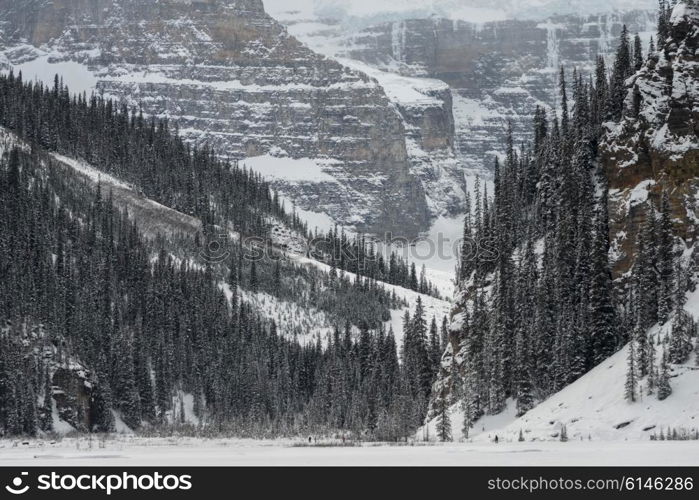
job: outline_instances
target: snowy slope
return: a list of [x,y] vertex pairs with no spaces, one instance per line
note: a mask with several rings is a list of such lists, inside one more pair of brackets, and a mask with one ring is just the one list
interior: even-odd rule
[[[627,369],[628,346],[582,378],[499,431],[506,439],[515,439],[522,428],[526,440],[538,439],[543,440],[557,439],[562,425],[567,427],[569,439],[617,440],[634,439],[649,439],[652,434],[666,431],[668,427],[690,429],[699,428],[699,370],[694,364],[694,356],[688,364],[674,367],[671,382],[673,393],[667,400],[660,401],[653,395],[649,395],[644,391],[640,400],[632,404],[624,399],[624,387]],[[645,387],[645,380],[640,384]]]
[[[411,290],[397,286],[384,283],[380,283],[387,291],[396,293],[397,297],[405,300],[409,305],[401,310],[391,310],[391,319],[385,325],[387,329],[392,328],[399,348],[402,346],[403,326],[403,316],[406,311],[413,313],[417,304],[418,297],[422,301],[425,313],[425,317],[429,322],[434,316],[437,320],[438,324],[441,324],[441,319],[445,316],[449,316],[452,306],[451,302],[415,292]],[[331,267],[321,262],[299,255],[289,254],[289,257],[301,264],[313,266],[327,273],[331,272]],[[341,274],[353,281],[357,279],[357,275],[349,272],[341,272]]]
[[[76,174],[93,183],[101,183],[103,192],[112,191],[114,204],[122,208],[128,208],[129,213],[147,235],[153,236],[157,234],[169,235],[179,232],[197,232],[201,224],[199,220],[166,207],[143,196],[130,186],[110,175],[102,172],[85,162],[54,153],[52,157],[61,164],[70,169]],[[280,300],[266,293],[254,293],[239,291],[245,300],[256,307],[267,319],[275,321],[283,335],[294,338],[303,343],[314,342],[319,339],[325,341],[334,328],[334,323],[324,312],[311,308],[306,309],[294,303]],[[387,322],[386,327],[393,328],[398,344],[402,339],[402,317],[406,310],[414,311],[419,296],[423,301],[426,317],[429,321],[434,316],[440,324],[443,317],[448,316],[452,306],[450,302],[425,295],[397,286],[383,284],[384,287],[406,301],[410,306],[400,310],[391,311],[391,320]],[[330,266],[312,259],[307,258],[294,251],[294,245],[290,245],[292,249],[287,256],[300,264],[316,267],[326,273],[330,273]],[[15,135],[0,126],[0,155],[6,150],[15,145],[27,147]],[[274,170],[274,162],[269,166],[270,158],[259,158],[254,164],[263,169]],[[320,168],[309,160],[293,160],[282,158],[283,162],[301,162],[303,167],[314,169]],[[448,273],[444,273],[440,282],[443,293],[449,293]],[[228,285],[222,283],[221,288],[230,296]],[[344,273],[353,281],[358,277],[352,273]],[[285,234],[289,238],[295,237],[292,233]],[[319,169],[316,174],[321,174]]]
[[[500,415],[483,417],[468,436],[476,442],[492,440],[496,434],[503,441],[517,441],[521,429],[526,441],[559,440],[562,425],[566,427],[569,440],[648,440],[652,435],[667,431],[668,427],[690,431],[699,428],[699,368],[695,352],[686,364],[672,366],[671,377],[672,394],[665,401],[659,401],[656,396],[647,394],[647,379],[640,380],[639,387],[640,396],[636,402],[628,402],[625,398],[625,386],[629,345],[575,382],[549,398],[518,419],[515,414],[514,404],[510,401],[506,410]],[[669,324],[662,327],[655,326],[648,334],[656,343],[656,361],[662,357],[662,341],[670,330]],[[462,439],[461,426],[463,415],[457,404],[451,410],[454,440]],[[699,293],[690,294],[686,309],[699,319]],[[430,435],[434,439],[436,422],[432,421],[427,426],[429,430],[422,429],[418,436]]]
[[[444,297],[452,297],[454,289],[453,280],[463,233],[463,216],[441,216],[434,220],[429,230],[419,238],[412,240],[402,240],[392,245],[377,242],[377,250],[386,258],[393,252],[410,263],[415,263],[418,270],[425,264],[427,276],[439,290]],[[337,181],[334,162],[328,159],[290,158],[283,151],[276,149],[269,154],[248,158],[240,164],[269,179],[282,180],[286,183],[300,185],[318,183],[333,183],[337,185],[333,189],[338,197],[343,191],[352,188]],[[336,221],[322,211],[305,210],[295,206],[292,198],[280,196],[288,211],[295,211],[301,220],[306,222],[310,231],[328,232],[336,227]],[[416,87],[404,89],[404,93],[417,101],[430,99],[428,95],[422,94],[430,84],[441,88],[441,82],[403,77],[373,70],[376,73],[384,73],[389,78],[396,81],[405,81]],[[470,173],[465,177],[470,190],[475,184],[475,173]],[[353,208],[357,217],[361,216],[367,207],[357,206]],[[349,227],[344,227],[345,234],[351,238],[358,234]],[[481,184],[487,186],[492,193],[492,181],[480,180]],[[286,244],[292,243],[288,239],[277,243]],[[444,173],[444,183],[448,183],[449,177]]]

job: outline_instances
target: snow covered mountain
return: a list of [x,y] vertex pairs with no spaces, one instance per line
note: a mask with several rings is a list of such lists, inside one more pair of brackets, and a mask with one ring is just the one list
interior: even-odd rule
[[303,208],[328,213],[339,223],[379,233],[388,231],[410,237],[427,228],[429,214],[421,184],[409,171],[404,125],[380,86],[369,77],[316,54],[288,34],[283,27],[265,13],[260,0],[233,0],[197,2],[166,0],[155,3],[139,0],[85,2],[80,0],[52,1],[4,0],[0,4],[0,67],[24,71],[26,77],[52,81],[54,72],[67,73],[65,81],[81,91],[93,89],[150,115],[169,118],[178,123],[180,134],[192,144],[210,144],[219,154],[238,159],[270,153],[272,158],[310,159],[314,168],[305,172],[300,182],[298,172],[289,173],[290,180],[277,179],[275,185]]
[[[111,175],[78,158],[35,149],[40,158],[40,169],[45,176],[58,178],[76,190],[89,189],[109,193],[108,199],[115,209],[129,214],[129,218],[147,240],[160,242],[170,258],[182,268],[202,269],[201,255],[185,243],[187,238],[202,234],[202,222],[199,218],[185,214],[148,198],[142,190]],[[271,232],[271,242],[283,256],[286,264],[295,270],[295,284],[300,289],[285,298],[268,290],[251,289],[242,283],[235,295],[262,320],[275,325],[275,331],[283,338],[302,346],[320,346],[327,347],[338,324],[339,318],[316,300],[307,300],[310,289],[337,276],[337,269],[307,256],[302,245],[294,247],[305,238],[278,219]],[[31,321],[21,327],[22,344],[27,356],[39,356],[45,365],[47,383],[52,402],[45,404],[46,395],[39,401],[42,408],[51,408],[51,414],[43,417],[50,420],[52,430],[61,435],[91,428],[95,423],[95,387],[99,386],[96,367],[87,363],[77,354],[65,352],[52,325]],[[426,318],[440,320],[449,314],[451,302],[398,286],[377,282],[376,284],[396,299],[398,305],[381,318],[379,322],[384,331],[394,333],[397,349],[403,346],[403,316],[413,312],[420,302]],[[202,413],[196,410],[192,391],[184,386],[170,393],[170,409],[163,415],[166,424],[200,425],[204,419]],[[0,126],[0,161],[4,161],[15,148],[28,153],[31,147],[16,134]],[[114,406],[115,432],[132,434],[136,426],[124,421],[122,412]],[[217,287],[229,301],[233,301],[233,292],[229,283],[218,278]],[[0,341],[16,335],[13,323],[9,321],[0,328]],[[363,278],[353,273],[342,272],[341,277],[349,283],[360,284]],[[344,300],[334,295],[338,290],[327,289],[321,292],[335,304]],[[229,230],[230,241],[241,242],[241,233]],[[360,335],[357,326],[347,322],[351,337]],[[260,262],[258,269],[263,272],[266,264]],[[152,263],[158,258],[151,256]]]
[[[257,0],[217,2],[160,2],[156,11],[132,1],[127,8],[114,1],[87,9],[77,0],[62,2],[18,2],[5,0],[0,31],[0,67],[21,69],[27,77],[50,82],[57,71],[76,92],[96,89],[146,113],[176,120],[182,136],[194,144],[210,143],[219,152],[238,159],[260,157],[248,165],[260,167],[263,174],[274,172],[273,184],[300,209],[329,215],[334,221],[359,230],[408,236],[427,230],[434,217],[460,215],[466,194],[476,175],[488,175],[493,155],[500,152],[506,121],[512,120],[518,140],[526,138],[526,127],[536,104],[554,105],[556,79],[552,69],[558,64],[574,64],[588,70],[597,51],[609,53],[623,21],[636,31],[647,32],[654,19],[647,15],[554,19],[543,23],[531,20],[501,22],[514,16],[526,20],[531,9],[540,16],[581,11],[580,2],[510,2],[493,9],[478,2],[332,2],[328,1],[264,2]],[[589,5],[585,2],[585,13],[628,8],[625,2]],[[502,33],[519,42],[514,46],[496,41]],[[288,33],[272,17],[287,25]],[[298,43],[298,38],[316,53]]]
[[[414,175],[421,179],[433,212],[450,214],[463,208],[463,192],[473,185],[475,175],[489,177],[494,156],[501,155],[508,122],[513,125],[516,142],[529,140],[531,119],[537,106],[557,108],[558,69],[561,65],[589,73],[593,70],[597,55],[611,56],[624,23],[632,33],[639,32],[646,46],[655,28],[654,10],[637,10],[650,5],[641,3],[539,2],[513,2],[496,11],[480,2],[378,2],[374,3],[282,2],[267,0],[266,7],[295,36],[314,50],[375,77],[401,112],[408,135],[408,154]],[[522,16],[529,8],[536,16]],[[446,90],[439,91],[439,81],[446,85]]]
[[[591,232],[605,262],[595,276],[578,312],[571,303],[555,312],[568,295],[565,289],[571,277],[556,277],[556,270],[565,260],[564,247],[553,240],[564,241],[565,215],[535,241],[525,239],[511,256],[521,284],[531,278],[540,291],[556,295],[548,304],[543,294],[529,303],[530,283],[525,296],[513,299],[514,308],[536,318],[531,324],[521,316],[507,316],[507,293],[517,296],[517,285],[510,289],[501,276],[511,271],[504,266],[481,278],[469,276],[462,284],[462,303],[453,326],[453,341],[443,359],[443,378],[435,387],[437,404],[432,415],[439,417],[427,424],[420,434],[435,437],[445,413],[452,415],[460,428],[453,434],[462,437],[461,422],[473,423],[467,439],[520,441],[561,440],[696,439],[699,434],[697,387],[698,366],[696,324],[699,319],[698,282],[697,156],[699,152],[697,47],[699,43],[699,8],[682,2],[662,17],[659,44],[646,59],[630,66],[628,47],[619,51],[604,108],[609,111],[601,120],[600,170],[595,173],[597,214],[592,223],[602,225]],[[543,359],[559,365],[563,383],[554,383],[552,391],[535,381],[537,404],[530,401],[532,380],[547,367]],[[504,350],[515,381],[511,400],[497,400],[504,366],[497,361]],[[570,374],[571,366],[582,366],[588,351],[604,344],[607,333],[613,349],[586,368]],[[485,382],[496,389],[486,393],[491,400],[479,401],[478,387],[471,385],[485,359]],[[583,251],[579,244],[574,282],[585,288]],[[538,210],[546,212],[546,172],[540,177]],[[540,333],[555,338],[552,357],[542,354]],[[515,336],[513,351],[498,336],[506,324],[514,325],[504,331]],[[493,301],[487,315],[507,318],[494,320],[480,316],[483,297]],[[613,289],[615,306],[599,307],[594,304]],[[471,421],[471,412],[495,403],[497,407]],[[607,324],[598,318],[616,307],[615,319]],[[473,357],[480,349],[479,339],[486,343],[485,358]],[[464,400],[446,409],[448,397]],[[482,338],[479,324],[491,325]],[[573,168],[585,162],[578,157],[572,161]],[[531,352],[525,346],[529,341],[538,346]],[[572,112],[581,120],[582,106]],[[559,188],[570,193],[564,179]],[[586,324],[587,311],[594,311]]]
[[619,277],[629,270],[635,260],[637,236],[646,216],[642,202],[649,199],[657,201],[663,191],[668,194],[677,233],[688,247],[694,244],[699,231],[696,201],[699,194],[699,181],[697,177],[699,161],[699,59],[697,55],[699,36],[697,8],[681,5],[673,11],[667,44],[628,82],[629,89],[624,106],[624,119],[618,124],[609,128],[603,147],[602,160],[608,173],[611,190],[610,205],[613,238],[617,252],[615,256],[615,272]]
[[[54,70],[81,91],[95,90],[149,116],[170,118],[190,145],[211,144],[217,152],[268,178],[299,211],[288,218],[257,177],[239,177],[260,191],[247,208],[215,191],[215,177],[194,160],[180,161],[190,150],[175,141],[159,160],[172,159],[173,170],[150,171],[148,141],[168,140],[165,126],[148,128],[137,114],[117,114],[111,105],[90,116],[126,140],[109,148],[96,139],[59,138],[51,112],[74,109],[57,118],[67,121],[90,106],[64,97],[62,87],[35,96],[44,121],[36,122],[25,97],[0,103],[10,132],[0,128],[0,158],[10,183],[19,183],[15,146],[39,178],[66,181],[59,192],[72,203],[90,188],[110,189],[109,201],[129,214],[144,237],[161,244],[167,263],[214,289],[187,311],[195,319],[179,340],[185,345],[199,328],[197,311],[221,303],[254,325],[244,333],[259,342],[266,327],[282,353],[317,350],[308,357],[337,356],[311,370],[320,381],[294,411],[322,429],[348,428],[389,440],[407,436],[421,423],[431,397],[430,417],[449,414],[458,422],[470,417],[455,400],[468,398],[479,413],[469,439],[543,440],[564,439],[643,439],[661,432],[697,433],[696,327],[685,315],[699,316],[697,227],[699,129],[697,125],[699,9],[682,5],[674,10],[659,49],[637,64],[628,49],[608,80],[606,70],[591,80],[598,54],[610,57],[624,26],[640,34],[639,47],[648,43],[656,21],[649,11],[608,12],[629,3],[589,3],[603,14],[578,11],[579,2],[511,1],[490,9],[479,2],[355,2],[266,3],[287,28],[265,13],[259,0],[160,1],[0,0],[0,68],[51,83]],[[495,156],[503,160],[482,198],[475,199],[464,233],[495,238],[504,259],[462,260],[450,342],[440,367],[437,321],[451,309],[451,303],[418,291],[416,269],[402,268],[414,289],[388,284],[396,264],[363,278],[306,256],[294,243],[305,238],[302,219],[329,231],[336,221],[359,230],[412,236],[425,231],[462,234],[461,213],[476,176],[488,176]],[[150,346],[152,361],[139,359],[144,394],[137,396],[112,359],[119,416],[134,411],[134,428],[142,423],[139,410],[127,406],[153,389],[148,370],[156,363],[160,419],[197,425],[220,410],[223,399],[243,393],[286,396],[285,366],[266,363],[281,380],[271,389],[268,375],[218,394],[221,384],[236,381],[208,363],[228,337],[219,324],[202,327],[210,336],[192,343],[207,378],[190,369],[169,388],[161,381],[172,374],[162,359],[172,349],[164,315],[150,320],[168,347]],[[85,414],[93,380],[78,358],[67,357],[68,373],[59,372],[59,349],[47,351],[45,392],[72,415],[54,417],[53,400],[23,394],[64,430],[94,425]],[[240,276],[230,262],[201,265],[199,231],[217,229],[239,243],[246,225],[271,238],[270,246],[286,263],[245,267],[245,286],[240,285],[244,247],[240,244]],[[560,66],[576,69],[571,95],[576,104],[550,122],[534,111],[540,107],[550,112],[569,102],[558,89]],[[94,164],[113,170],[112,155],[136,171],[119,172],[139,179],[153,193],[174,200],[169,208]],[[389,352],[394,371],[383,379],[381,411],[367,381],[383,368],[378,356]],[[62,235],[45,242],[46,269],[63,263]],[[353,401],[333,371],[348,360],[346,373],[359,376]],[[118,349],[140,333],[121,333],[117,317],[111,357],[134,355]],[[254,397],[244,403],[244,417],[263,423],[268,416]],[[5,95],[28,95],[35,91],[12,79],[3,80]],[[43,326],[37,324],[24,334],[30,351],[44,339]],[[640,311],[657,284],[666,303],[654,295],[654,318]],[[388,330],[403,353],[403,364],[383,343]],[[144,164],[124,154],[132,137]],[[93,160],[68,155],[86,143]],[[31,139],[44,145],[36,158],[26,154]],[[435,420],[418,432],[434,437],[439,429]],[[667,236],[662,257],[654,234]],[[537,136],[531,150],[513,145]],[[105,215],[100,235],[104,240],[111,223]],[[137,311],[129,328],[142,333]],[[371,330],[356,317],[364,312],[372,321]],[[104,369],[95,348],[93,369]],[[266,291],[259,291],[258,272],[264,276]],[[239,297],[253,313],[236,308]],[[339,340],[342,323],[347,324],[346,340]],[[246,186],[230,185],[243,198]],[[138,269],[150,276],[147,258]],[[21,329],[10,324],[1,337]],[[640,243],[644,226],[650,242]],[[352,337],[360,337],[355,357]],[[78,401],[61,402],[66,393]]]

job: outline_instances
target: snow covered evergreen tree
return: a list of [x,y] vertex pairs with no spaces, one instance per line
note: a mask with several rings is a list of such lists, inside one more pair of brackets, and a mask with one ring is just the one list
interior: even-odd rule
[[668,360],[667,352],[663,350],[662,360],[657,383],[657,397],[660,401],[664,400],[671,395],[672,391],[670,383],[670,378]]
[[436,426],[437,437],[442,442],[452,441],[452,435],[451,420],[449,412],[449,406],[446,399],[443,395],[438,398],[438,410]]
[[627,359],[627,370],[625,386],[625,399],[630,402],[636,402],[638,383],[636,365],[636,350],[634,342],[629,342],[629,353]]

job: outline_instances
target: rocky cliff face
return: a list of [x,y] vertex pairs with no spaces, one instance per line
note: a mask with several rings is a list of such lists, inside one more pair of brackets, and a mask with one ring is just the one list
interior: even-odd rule
[[610,180],[610,200],[612,240],[614,244],[615,277],[622,277],[633,265],[638,229],[646,217],[647,199],[655,200],[657,207],[662,191],[669,195],[674,218],[676,234],[682,238],[688,248],[696,241],[699,219],[697,209],[699,186],[699,54],[699,8],[680,5],[673,11],[669,40],[627,84],[628,88],[623,121],[617,125],[609,124],[602,150],[602,161]]
[[597,54],[613,55],[623,23],[648,42],[655,28],[654,14],[646,11],[588,16],[569,15],[546,18],[547,13],[541,13],[538,20],[509,20],[476,23],[426,15],[415,19],[406,19],[402,13],[394,14],[395,21],[370,23],[371,19],[391,18],[389,14],[366,19],[333,19],[275,4],[275,15],[288,26],[290,32],[318,52],[350,64],[359,64],[385,88],[390,89],[399,75],[413,82],[440,81],[446,84],[446,91],[438,94],[413,83],[424,99],[386,90],[400,111],[409,135],[408,150],[412,172],[421,179],[434,213],[457,212],[463,205],[463,193],[475,175],[489,176],[494,154],[502,153],[508,121],[512,123],[517,142],[529,139],[531,120],[537,105],[553,109],[557,105],[558,70],[561,65],[587,72],[593,70]]
[[[22,358],[28,363],[35,363],[45,371],[50,390],[37,395],[42,406],[38,410],[38,416],[43,419],[51,419],[54,423],[54,431],[64,434],[73,430],[88,431],[92,426],[93,421],[92,404],[94,387],[97,383],[92,372],[78,360],[65,355],[66,339],[52,336],[45,330],[44,325],[32,323],[24,323],[16,325],[8,322],[0,328],[0,342],[9,342],[19,347]],[[51,397],[50,404],[43,401],[49,393]],[[52,415],[47,415],[50,408]]]
[[[426,229],[429,215],[422,186],[410,172],[403,121],[375,81],[309,50],[264,12],[261,0],[162,0],[156,3],[145,0],[0,0],[0,46],[4,51],[5,67],[43,57],[47,63],[69,60],[83,64],[96,79],[97,91],[133,106],[140,106],[146,114],[175,119],[184,138],[195,144],[210,143],[220,153],[237,159],[264,154],[272,150],[296,158],[322,159],[323,170],[340,182],[328,183],[310,178],[301,182],[276,181],[276,186],[301,208],[328,212],[336,221],[378,233],[386,231],[409,236]],[[352,208],[362,206],[362,216],[357,218]]]
[[479,24],[441,19],[419,19],[383,24],[365,29],[345,39],[340,45],[347,56],[406,75],[432,77],[446,82],[452,90],[456,125],[455,145],[458,158],[469,168],[482,168],[485,159],[502,149],[506,121],[512,121],[516,137],[525,139],[530,129],[530,120],[537,105],[555,108],[557,102],[558,70],[561,65],[585,72],[592,71],[597,54],[611,55],[616,47],[622,25],[626,24],[632,33],[641,32],[647,42],[654,27],[654,16],[647,12],[633,12],[625,14],[609,14],[594,16],[560,16],[541,21],[509,20]]
[[[609,201],[612,250],[610,254],[618,293],[625,295],[624,287],[636,258],[638,230],[647,217],[650,198],[658,208],[661,194],[665,191],[669,196],[673,215],[674,231],[684,246],[679,248],[683,266],[688,264],[696,282],[699,259],[696,242],[699,230],[699,7],[689,7],[685,3],[674,8],[668,41],[651,55],[640,71],[626,81],[627,93],[623,118],[620,123],[607,123],[600,150],[601,165],[606,171],[610,186]],[[437,389],[443,390],[453,399],[453,375],[464,366],[467,353],[456,334],[452,336],[444,357]],[[575,394],[566,404],[581,400],[577,391],[584,393],[592,386],[587,382],[577,382],[547,401],[552,401]],[[603,374],[614,365],[624,370],[627,352],[615,355],[586,379],[609,377]],[[463,317],[457,310],[452,325],[452,332],[458,331]],[[541,408],[528,416],[547,413],[555,406],[543,402]],[[688,294],[688,300],[693,300],[694,293]],[[430,416],[436,415],[434,405]],[[597,412],[610,411],[601,407]],[[689,304],[686,310],[695,311]],[[552,413],[558,412],[562,402]],[[574,410],[584,412],[584,407]],[[577,414],[573,423],[580,419]]]

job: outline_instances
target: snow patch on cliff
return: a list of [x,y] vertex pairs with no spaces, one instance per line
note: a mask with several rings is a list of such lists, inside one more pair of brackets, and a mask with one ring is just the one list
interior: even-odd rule
[[55,78],[57,74],[70,89],[72,93],[86,94],[89,96],[97,87],[97,77],[86,65],[72,60],[66,60],[61,53],[47,53],[30,46],[15,46],[0,52],[0,73],[7,74],[11,68],[16,76],[21,72],[23,81],[41,82],[44,86],[53,87]]
[[318,183],[323,182],[338,183],[337,179],[331,175],[323,171],[323,165],[329,165],[333,162],[324,160],[305,158],[296,159],[283,156],[273,156],[271,153],[259,156],[246,158],[243,164],[258,173],[266,179],[273,181],[282,181],[290,183]]

